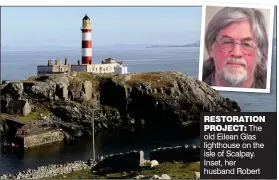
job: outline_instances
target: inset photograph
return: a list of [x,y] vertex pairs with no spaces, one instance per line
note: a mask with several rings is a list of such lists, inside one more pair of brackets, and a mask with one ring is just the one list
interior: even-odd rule
[[266,6],[242,5],[218,3],[204,3],[202,10],[202,20],[201,33],[199,75],[199,80],[205,82],[216,90],[249,92],[270,93],[272,41],[273,39],[274,6]]

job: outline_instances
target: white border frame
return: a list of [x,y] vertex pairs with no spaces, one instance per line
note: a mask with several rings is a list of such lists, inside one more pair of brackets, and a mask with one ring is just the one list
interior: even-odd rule
[[264,9],[269,9],[270,13],[269,26],[269,33],[268,42],[269,40],[268,49],[268,57],[267,72],[266,89],[246,88],[242,88],[226,87],[210,86],[213,88],[220,91],[224,91],[243,92],[249,92],[266,93],[270,93],[271,74],[272,54],[273,37],[274,21],[274,17],[275,5],[261,5],[249,4],[229,3],[220,3],[208,2],[204,2],[202,6],[201,30],[200,43],[200,52],[198,80],[202,81],[203,66],[204,58],[204,45],[205,29],[206,11],[206,7],[209,6],[231,7],[240,7]]

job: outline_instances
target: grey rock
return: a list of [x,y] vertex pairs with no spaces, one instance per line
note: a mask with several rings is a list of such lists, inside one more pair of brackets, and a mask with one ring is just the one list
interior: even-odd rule
[[85,81],[83,84],[83,85],[82,89],[85,95],[85,101],[91,100],[92,98],[92,83],[89,81]]
[[142,179],[146,177],[143,175],[139,175],[134,178],[135,179]]
[[125,77],[124,75],[124,82],[131,80],[131,76],[130,75],[126,75]]
[[122,178],[123,177],[127,176],[127,172],[123,172],[122,174]]
[[166,174],[162,174],[160,179],[171,179],[171,177],[170,176]]
[[195,172],[195,179],[200,179],[200,172]]
[[152,175],[154,176],[150,179],[159,179],[161,178],[157,175]]

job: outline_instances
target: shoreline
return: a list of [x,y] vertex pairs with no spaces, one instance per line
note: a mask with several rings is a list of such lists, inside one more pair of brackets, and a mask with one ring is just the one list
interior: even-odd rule
[[37,167],[36,169],[29,169],[12,174],[0,174],[0,179],[36,179],[49,178],[61,175],[63,175],[71,173],[82,170],[89,169],[92,167],[86,164],[88,163],[84,161],[75,161],[71,163],[59,164],[49,164],[51,165]]
[[[40,166],[33,169],[29,169],[10,174],[0,174],[0,179],[33,179],[50,178],[58,176],[66,175],[72,173],[83,170],[91,170],[98,171],[104,169],[102,168],[110,167],[112,171],[125,172],[142,167],[147,160],[144,156],[144,152],[140,150],[140,151],[133,150],[128,152],[113,154],[102,156],[97,157],[95,161],[92,159],[85,161],[80,160],[66,163],[58,164],[51,164],[44,166]],[[168,147],[163,147],[151,150],[150,151],[152,155],[149,160],[155,160],[161,163],[172,162],[180,162],[187,163],[200,161],[199,157],[199,153],[200,147],[192,145],[191,146],[186,145],[182,146]],[[181,152],[189,152],[188,157],[190,156],[190,159],[184,159],[185,153],[181,153],[178,158],[173,156],[174,153],[177,154],[176,152]],[[121,161],[123,167],[118,166],[120,161]],[[125,161],[122,160],[125,159]]]

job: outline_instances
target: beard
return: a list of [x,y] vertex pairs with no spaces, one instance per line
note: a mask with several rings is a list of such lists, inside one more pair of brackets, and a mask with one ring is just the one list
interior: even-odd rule
[[248,75],[246,69],[246,61],[240,58],[230,57],[226,60],[225,60],[223,68],[217,73],[221,81],[225,83],[225,86],[230,87],[239,87],[248,79]]

